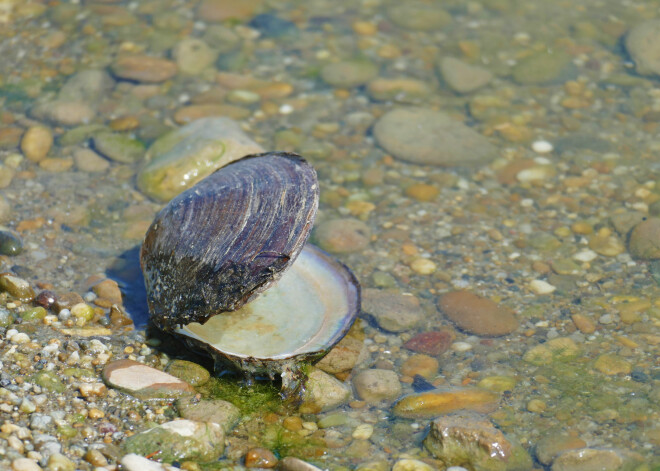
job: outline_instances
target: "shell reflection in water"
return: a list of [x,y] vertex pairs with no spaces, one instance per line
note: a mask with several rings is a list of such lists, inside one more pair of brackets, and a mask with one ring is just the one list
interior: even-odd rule
[[359,311],[359,284],[348,268],[318,248],[306,244],[318,206],[319,191],[315,170],[298,155],[285,153],[268,153],[245,157],[220,169],[174,199],[158,213],[147,233],[141,252],[141,263],[145,279],[151,318],[155,325],[184,339],[192,346],[207,352],[217,360],[228,361],[249,374],[282,375],[283,394],[291,395],[299,385],[302,362],[319,359],[346,334]]

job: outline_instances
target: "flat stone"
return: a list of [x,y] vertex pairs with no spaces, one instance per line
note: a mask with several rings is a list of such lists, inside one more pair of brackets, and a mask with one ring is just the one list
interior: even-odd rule
[[635,63],[636,71],[641,75],[660,75],[660,19],[653,19],[635,25],[628,33],[625,38],[625,47]]
[[122,295],[117,282],[111,279],[104,279],[93,285],[92,290],[99,298],[107,300],[114,304],[122,304]]
[[165,462],[182,461],[191,460],[205,462],[216,460],[224,453],[225,435],[221,426],[215,423],[199,422],[184,419],[180,419],[165,423],[127,438],[122,446],[127,453],[133,453],[144,456],[153,456]]
[[321,71],[321,76],[325,82],[334,87],[350,88],[362,85],[368,82],[378,74],[378,69],[375,64],[367,60],[349,60],[326,64]]
[[108,132],[105,132],[94,135],[92,140],[94,148],[98,153],[113,161],[123,163],[133,163],[139,161],[144,156],[145,150],[144,144],[138,140],[123,134]]
[[279,461],[279,468],[283,471],[321,471],[321,469],[313,465],[295,457],[288,456]]
[[554,461],[550,471],[610,471],[626,469],[634,469],[635,462],[639,462],[637,457],[622,451],[611,449],[581,448],[583,449],[570,450],[560,454]]
[[166,81],[175,76],[178,70],[176,63],[167,59],[160,58],[143,55],[125,55],[117,58],[111,66],[112,73],[119,78],[144,83],[158,83]]
[[478,389],[456,389],[447,391],[441,390],[434,390],[405,396],[394,405],[393,412],[397,417],[412,418],[428,418],[463,410],[468,410],[483,413],[493,412],[497,408],[499,401],[499,395],[490,391]]
[[32,108],[30,113],[35,118],[48,121],[54,124],[65,126],[73,126],[81,124],[88,123],[96,117],[96,110],[88,103],[80,101],[56,100],[49,102],[39,104]]
[[451,22],[451,15],[441,8],[437,4],[418,1],[414,1],[398,2],[389,7],[386,11],[388,18],[395,24],[405,29],[416,31],[430,31],[439,29],[445,26]]
[[83,148],[78,148],[73,153],[73,157],[74,163],[77,169],[84,172],[94,173],[106,171],[110,167],[110,163],[91,149]]
[[459,463],[469,469],[488,470],[527,470],[532,469],[532,461],[530,457],[521,446],[512,443],[488,420],[472,413],[459,413],[437,418],[431,422],[430,432],[424,441],[424,445],[432,455],[446,463]]
[[660,259],[660,218],[653,217],[641,222],[635,226],[630,234],[628,245],[630,254],[635,258],[643,260],[653,260]]
[[42,469],[37,463],[37,462],[31,459],[27,458],[18,458],[12,461],[12,471],[41,471]]
[[369,227],[363,222],[357,219],[349,218],[333,219],[323,222],[316,227],[314,231],[314,237],[318,245],[325,250],[334,253],[346,253],[360,251],[367,247],[370,241],[371,231]]
[[437,375],[439,366],[439,362],[435,358],[422,354],[416,354],[405,360],[401,367],[401,373],[407,376],[412,377],[419,375],[425,378],[431,378]]
[[419,164],[439,166],[479,166],[487,163],[497,155],[497,150],[485,137],[460,122],[441,112],[422,108],[401,108],[390,111],[378,120],[373,128],[373,132],[378,144],[397,158]]
[[9,126],[5,127],[0,127],[0,149],[14,149],[18,147],[20,143],[21,138],[25,131],[23,128],[16,126]]
[[176,405],[180,415],[183,418],[195,421],[216,423],[222,426],[223,430],[228,433],[235,427],[241,417],[239,409],[228,401],[217,399],[197,399],[194,397],[186,396],[178,399]]
[[246,468],[272,468],[276,466],[279,461],[272,451],[262,447],[256,447],[248,450],[244,457],[244,463]]
[[409,295],[405,295],[395,292],[376,289],[368,288],[362,291],[362,310],[367,314],[371,315],[380,328],[392,332],[403,332],[411,329],[423,318],[424,314],[419,301],[415,296]]
[[382,369],[370,369],[359,372],[353,379],[353,384],[359,398],[369,403],[377,403],[381,401],[391,401],[399,397],[402,391],[402,387],[397,374],[394,371]]
[[619,374],[626,375],[630,374],[632,370],[632,366],[630,362],[617,355],[609,353],[606,353],[599,356],[594,363],[594,368],[602,373],[609,375],[615,375]]
[[114,81],[110,75],[104,70],[92,69],[86,69],[80,71],[69,77],[58,93],[58,99],[69,101],[80,101],[88,103],[93,103],[101,101],[114,88]]
[[180,360],[176,359],[168,364],[165,370],[168,373],[184,381],[193,386],[199,386],[204,384],[210,380],[210,372],[205,368],[193,362],[184,360]]
[[204,41],[196,38],[186,38],[179,42],[174,48],[172,53],[180,72],[187,75],[198,75],[214,63],[217,57],[217,53]]
[[549,364],[555,361],[565,360],[576,356],[580,352],[578,345],[570,337],[558,337],[550,340],[543,344],[537,345],[529,349],[523,356],[523,360],[537,366]]
[[303,403],[300,407],[301,412],[310,413],[324,412],[335,408],[347,402],[350,396],[350,388],[345,384],[334,377],[316,368],[312,368],[308,375],[303,396]]
[[329,374],[335,374],[351,370],[356,364],[365,348],[363,336],[351,335],[355,325],[345,337],[328,352],[329,353],[314,365]]
[[141,399],[175,398],[196,393],[194,388],[187,383],[169,374],[132,360],[124,359],[108,363],[103,370],[102,376],[104,381],[108,386],[122,391]]
[[163,201],[167,201],[193,185],[219,168],[246,155],[262,152],[262,148],[245,134],[236,122],[228,118],[203,118],[171,132],[156,140],[147,151],[146,157],[147,163],[138,174],[137,181],[139,189],[152,198]]
[[196,104],[182,107],[176,110],[173,117],[177,124],[187,124],[203,118],[216,117],[225,117],[237,120],[245,119],[251,115],[251,111],[247,108],[229,104],[212,104]]
[[422,461],[414,459],[401,459],[396,462],[392,467],[392,471],[433,471],[437,468],[434,468],[428,464]]
[[493,74],[485,68],[469,64],[453,57],[445,57],[438,62],[438,71],[450,89],[458,93],[469,93],[485,86],[492,80]]
[[392,79],[386,78],[376,78],[368,83],[367,88],[367,92],[373,100],[382,101],[388,101],[390,100],[401,103],[417,103],[421,101],[432,93],[431,87],[425,82],[420,80],[409,78],[396,78]]
[[518,326],[518,322],[510,310],[499,306],[491,300],[466,291],[455,291],[443,295],[438,302],[438,306],[448,318],[460,328],[470,333],[481,336],[500,336],[508,334],[516,330]]
[[437,356],[448,350],[455,339],[455,334],[448,330],[442,330],[440,331],[431,331],[419,333],[404,343],[404,348],[419,353],[421,353],[433,356]]
[[139,455],[132,453],[130,453],[125,455],[121,458],[120,462],[123,468],[127,471],[166,471],[165,466],[160,463],[153,461]]
[[535,454],[539,462],[547,466],[549,466],[557,455],[566,451],[583,448],[587,446],[587,443],[582,439],[568,435],[555,432],[551,432],[546,435],[537,442],[535,446]]
[[246,20],[254,16],[256,12],[262,4],[262,0],[203,0],[198,5],[196,13],[198,19],[210,22],[222,22],[226,20]]
[[517,83],[524,85],[532,85],[547,84],[566,81],[575,75],[569,55],[562,51],[548,51],[545,50],[535,53],[525,58],[515,65],[512,72],[513,78]]

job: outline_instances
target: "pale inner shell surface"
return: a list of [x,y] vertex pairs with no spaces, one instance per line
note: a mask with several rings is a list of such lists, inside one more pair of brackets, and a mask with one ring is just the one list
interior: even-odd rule
[[327,258],[320,250],[308,245],[278,282],[257,298],[236,311],[214,316],[204,324],[192,323],[177,329],[177,333],[188,336],[212,346],[220,352],[238,357],[268,359],[283,359],[303,354],[325,351],[343,335],[347,322],[352,322],[354,316],[346,316],[356,308],[351,305],[357,297],[357,288],[348,282],[343,273],[330,263]]

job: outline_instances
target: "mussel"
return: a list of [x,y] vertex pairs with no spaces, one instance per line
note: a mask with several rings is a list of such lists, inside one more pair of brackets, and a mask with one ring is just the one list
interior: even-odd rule
[[246,156],[223,167],[173,199],[158,213],[146,234],[140,255],[151,319],[154,325],[183,339],[194,348],[203,350],[212,356],[219,367],[229,362],[250,376],[265,374],[272,378],[281,374],[283,395],[289,397],[298,391],[304,378],[303,364],[319,359],[348,332],[360,309],[360,290],[358,281],[348,268],[320,249],[306,243],[318,208],[319,188],[316,173],[312,166],[295,153],[273,152]]

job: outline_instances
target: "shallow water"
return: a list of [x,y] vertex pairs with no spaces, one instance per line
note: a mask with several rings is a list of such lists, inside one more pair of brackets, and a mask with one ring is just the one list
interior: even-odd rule
[[[660,384],[660,309],[658,231],[633,235],[636,224],[660,216],[660,72],[649,72],[634,61],[625,39],[633,27],[660,15],[656,2],[600,1],[562,2],[500,0],[428,2],[228,1],[214,10],[184,0],[31,2],[0,0],[0,192],[11,209],[0,213],[1,223],[20,234],[26,249],[17,256],[0,256],[0,271],[11,271],[38,287],[87,295],[92,275],[108,276],[120,282],[127,311],[141,324],[147,313],[136,248],[161,203],[145,195],[135,183],[147,147],[168,131],[208,113],[230,116],[261,148],[299,152],[317,168],[322,189],[317,228],[339,218],[361,220],[369,231],[325,246],[353,270],[365,289],[378,288],[416,297],[424,317],[396,333],[382,329],[365,314],[365,350],[356,370],[374,367],[396,371],[406,394],[413,391],[413,378],[401,369],[413,353],[402,345],[420,332],[451,331],[451,347],[434,355],[439,370],[426,375],[429,383],[446,388],[482,386],[500,394],[499,408],[485,416],[537,460],[536,445],[549,435],[568,435],[591,448],[634,451],[637,462],[658,465]],[[371,405],[357,401],[339,409],[351,422],[319,433],[323,447],[310,461],[327,468],[355,468],[375,459],[390,466],[407,455],[441,468],[443,464],[420,445],[430,419],[392,419],[390,403]],[[372,128],[390,110],[405,106],[441,111],[487,139],[485,143],[452,142],[453,131],[436,145],[451,155],[486,155],[467,165],[434,157],[442,152],[408,141],[413,156],[432,155],[423,165],[402,159]],[[437,305],[441,295],[461,288],[489,299],[514,312],[519,327],[502,335],[453,323]],[[174,67],[168,79],[123,79],[117,69],[118,56],[140,54],[174,60],[151,69]],[[80,130],[89,123],[137,140],[137,151],[122,150],[114,160],[106,158],[90,137],[100,129]],[[45,127],[55,140],[44,159],[19,144],[25,131],[36,125]],[[88,69],[110,71],[101,84],[86,83],[94,93],[61,91],[72,76]],[[26,352],[25,364],[6,354],[12,345],[3,342],[3,368],[17,376],[35,360]],[[199,38],[209,46],[211,59],[188,52],[173,53],[187,38]],[[372,423],[375,432],[368,441],[351,438],[352,427]],[[0,412],[1,420],[27,424],[28,418],[10,407]],[[73,105],[56,114],[38,108],[57,101]],[[160,366],[159,348],[146,349],[149,362]],[[346,60],[353,62],[334,73],[326,65]],[[91,147],[97,155],[86,160],[74,155]],[[156,412],[149,420],[164,421],[169,414]],[[125,343],[144,345],[132,332]],[[304,420],[314,423],[324,416],[309,414]],[[446,57],[458,58],[463,64],[443,63]],[[211,111],[190,105],[216,105]],[[390,128],[384,133],[405,140]],[[478,88],[464,90],[475,79]],[[122,344],[119,333],[110,344]],[[86,442],[102,441],[98,433]],[[312,238],[323,244],[319,231]]]

